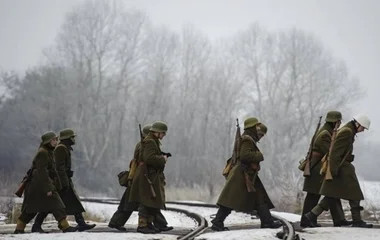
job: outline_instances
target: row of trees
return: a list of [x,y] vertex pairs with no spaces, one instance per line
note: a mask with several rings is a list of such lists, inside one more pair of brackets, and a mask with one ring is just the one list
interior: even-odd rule
[[169,131],[163,142],[163,149],[173,154],[166,167],[167,186],[178,187],[199,185],[205,188],[213,198],[224,182],[221,172],[226,160],[231,153],[236,117],[242,121],[249,116],[256,116],[269,126],[269,132],[260,145],[265,157],[265,163],[261,174],[267,184],[296,197],[296,192],[289,182],[298,183],[301,175],[295,170],[299,159],[305,154],[308,142],[320,115],[331,109],[338,109],[349,116],[349,103],[360,96],[360,87],[348,73],[345,63],[334,58],[331,54],[315,36],[302,30],[268,31],[255,22],[243,31],[217,42],[211,42],[207,36],[190,25],[184,26],[181,32],[174,32],[163,26],[155,26],[145,13],[126,9],[119,2],[101,1],[87,1],[67,14],[65,21],[54,45],[44,50],[45,64],[28,70],[22,78],[11,72],[3,71],[1,78],[4,89],[0,104],[1,169],[20,178],[28,167],[42,133],[51,129],[56,131],[68,127],[74,128],[78,136],[74,154],[74,171],[82,173],[74,175],[76,182],[85,190],[111,193],[120,192],[116,180],[116,174],[127,167],[138,138],[138,123],[145,124],[160,119],[168,123]]

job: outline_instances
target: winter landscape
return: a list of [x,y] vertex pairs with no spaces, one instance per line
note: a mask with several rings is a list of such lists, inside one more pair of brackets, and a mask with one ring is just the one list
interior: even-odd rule
[[[255,116],[267,126],[267,132],[257,145],[263,156],[258,175],[275,207],[271,213],[297,225],[306,195],[302,190],[304,178],[298,168],[299,162],[306,155],[320,116],[324,118],[328,111],[335,110],[342,112],[342,125],[351,121],[356,114],[365,114],[371,121],[371,129],[355,135],[353,167],[365,199],[361,202],[363,219],[379,225],[380,213],[380,162],[376,159],[380,154],[377,124],[380,120],[378,70],[380,61],[379,0],[329,0],[312,1],[296,0],[240,1],[194,0],[53,0],[2,0],[0,4],[0,129],[0,239],[177,239],[178,235],[197,228],[198,222],[184,213],[168,210],[162,212],[174,230],[155,234],[137,233],[138,215],[134,212],[126,223],[127,233],[122,233],[107,227],[110,220],[118,205],[106,203],[109,199],[120,199],[126,188],[119,185],[117,174],[129,168],[136,144],[140,141],[139,125],[151,124],[156,121],[164,121],[168,127],[160,146],[162,152],[170,152],[172,156],[165,161],[164,181],[166,201],[216,204],[226,180],[221,174],[228,160],[233,154],[237,118],[243,133],[244,120]],[[61,234],[51,213],[46,219],[42,227],[52,233],[13,234],[23,199],[13,195],[31,165],[44,132],[53,131],[58,134],[64,128],[73,128],[76,134],[71,155],[71,179],[86,211],[83,215],[86,221],[98,225],[91,231]],[[260,229],[260,221],[254,215],[233,211],[224,222],[232,231],[214,232],[209,228],[218,208],[179,205],[167,203],[168,208],[180,208],[197,214],[205,218],[209,227],[194,239],[277,239],[276,234],[283,229]],[[295,232],[303,239],[380,239],[380,229],[317,227]],[[329,211],[319,217],[318,221],[332,223]],[[346,218],[351,219],[348,201],[342,200]],[[69,224],[76,226],[75,218],[69,216]],[[94,198],[101,199],[103,203],[85,201]],[[29,233],[33,221],[25,228]]]

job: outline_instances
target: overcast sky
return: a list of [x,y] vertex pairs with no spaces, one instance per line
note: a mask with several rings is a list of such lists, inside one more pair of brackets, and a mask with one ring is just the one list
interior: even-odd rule
[[[380,85],[378,71],[380,67],[380,0],[217,0],[120,0],[126,2],[127,7],[133,7],[145,11],[156,24],[164,24],[178,31],[184,23],[192,23],[213,39],[223,36],[228,36],[239,30],[245,29],[251,23],[257,21],[264,27],[273,29],[297,27],[315,33],[336,56],[346,61],[351,73],[359,77],[361,86],[367,91],[366,97],[360,102],[353,102],[354,112],[367,114],[372,120],[371,139],[379,132],[377,125],[380,120],[380,107],[376,104],[380,103]],[[22,70],[28,67],[38,64],[41,58],[41,52],[42,48],[52,44],[63,20],[65,12],[85,0],[0,0],[0,68]]]

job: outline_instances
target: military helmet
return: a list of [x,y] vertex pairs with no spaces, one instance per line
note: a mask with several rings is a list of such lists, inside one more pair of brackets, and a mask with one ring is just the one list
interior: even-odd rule
[[161,133],[166,133],[168,129],[167,125],[165,125],[167,124],[161,121],[157,121],[153,123],[151,129],[150,127],[149,131]]
[[370,120],[367,116],[363,115],[358,115],[359,116],[355,116],[353,119],[363,127],[368,130],[369,130],[370,125],[371,121]]
[[325,121],[328,122],[336,122],[340,120],[342,120],[342,116],[341,112],[337,111],[329,111],[326,116],[326,117]]
[[143,135],[147,135],[148,134],[150,129],[152,126],[151,124],[148,124],[144,126],[142,130],[143,134]]
[[72,137],[75,137],[76,136],[73,130],[71,129],[64,129],[60,131],[60,140],[68,139]]
[[257,124],[257,131],[258,133],[262,133],[264,135],[266,134],[268,130],[267,126],[262,123],[258,123],[260,124]]
[[41,137],[41,144],[44,145],[48,143],[55,138],[57,138],[56,134],[52,131],[51,131],[44,133]]
[[255,125],[259,123],[258,119],[253,117],[249,117],[251,118],[247,118],[244,122],[244,130],[255,126]]

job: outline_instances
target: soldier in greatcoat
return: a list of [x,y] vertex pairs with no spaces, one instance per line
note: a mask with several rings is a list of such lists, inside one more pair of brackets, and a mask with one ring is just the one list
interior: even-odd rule
[[[129,202],[131,187],[132,182],[129,182],[127,187],[120,201],[117,211],[113,215],[110,221],[108,227],[117,229],[120,231],[126,231],[125,224],[127,222],[133,211],[138,211],[138,202]],[[174,228],[170,226],[167,226],[167,222],[160,210],[159,210],[153,220],[153,224],[156,229],[160,231],[168,231]],[[140,141],[135,146],[134,155],[134,159],[138,164],[140,160],[140,153],[141,145]],[[142,131],[144,139],[149,133],[149,131],[152,126],[151,124],[144,126]]]
[[74,232],[78,229],[70,226],[66,219],[65,206],[58,193],[62,186],[56,170],[53,151],[57,143],[57,135],[53,132],[48,132],[40,136],[42,140],[38,151],[33,160],[31,170],[31,175],[30,179],[27,183],[24,194],[24,200],[22,206],[22,212],[20,217],[18,218],[16,228],[14,232],[16,234],[23,233],[27,223],[28,223],[35,217],[38,212],[51,212],[58,223],[58,227],[64,232]]
[[165,178],[164,171],[167,160],[167,156],[163,154],[160,147],[161,145],[160,140],[162,140],[166,134],[168,129],[167,125],[164,122],[158,121],[153,123],[152,127],[149,129],[149,133],[143,140],[141,147],[142,160],[136,170],[134,178],[132,183],[129,201],[139,203],[138,211],[139,217],[137,231],[143,233],[156,233],[160,231],[153,225],[154,219],[158,214],[161,209],[166,209],[165,204]]
[[[56,147],[54,151],[54,155],[56,163],[57,170],[60,181],[62,185],[62,189],[59,190],[59,194],[66,207],[66,215],[74,215],[75,220],[78,224],[77,227],[78,231],[83,231],[91,229],[95,227],[95,224],[88,224],[86,223],[82,214],[85,210],[81,203],[78,195],[75,189],[72,179],[74,172],[72,169],[71,151],[73,151],[72,147],[75,143],[75,137],[76,135],[72,129],[64,129],[60,131],[59,143]],[[41,226],[44,220],[48,214],[47,212],[40,212],[37,216],[34,224],[32,230],[39,232],[43,232]]]
[[[322,165],[321,159],[329,152],[331,142],[331,138],[335,127],[339,128],[342,118],[341,112],[337,111],[329,111],[326,116],[325,123],[316,134],[314,141],[312,144],[312,150],[310,162],[310,176],[305,176],[304,182],[303,191],[307,192],[304,202],[300,226],[305,227],[317,227],[321,226],[317,222],[315,216],[319,216],[324,211],[329,211],[329,205],[326,198],[324,198],[318,203],[321,196],[319,193],[322,183],[323,177],[320,173]],[[336,212],[333,216],[333,220],[334,226],[344,226],[351,225],[352,221],[346,221],[340,199],[331,211]],[[312,219],[316,221],[310,221],[309,219]]]
[[267,133],[267,128],[263,123],[259,123],[256,118],[247,118],[244,123],[244,131],[240,145],[240,157],[237,163],[232,169],[228,176],[224,187],[220,195],[217,203],[219,207],[216,217],[212,221],[212,229],[216,231],[221,231],[228,230],[228,228],[224,226],[224,221],[231,212],[232,210],[244,212],[251,212],[256,209],[261,221],[261,228],[277,228],[283,226],[280,222],[272,218],[270,211],[274,207],[260,179],[257,174],[260,169],[260,164],[265,158],[256,145],[262,137]]
[[324,179],[319,193],[327,197],[331,213],[333,215],[331,206],[334,206],[339,199],[344,199],[349,201],[352,217],[352,227],[372,228],[373,224],[369,224],[362,220],[361,215],[363,208],[360,204],[360,201],[364,199],[356,174],[354,165],[352,163],[354,160],[354,155],[352,155],[354,142],[356,134],[369,129],[370,125],[370,121],[368,117],[364,115],[360,115],[355,117],[341,128],[338,131],[330,154],[329,161],[331,172],[333,179],[329,180]]

